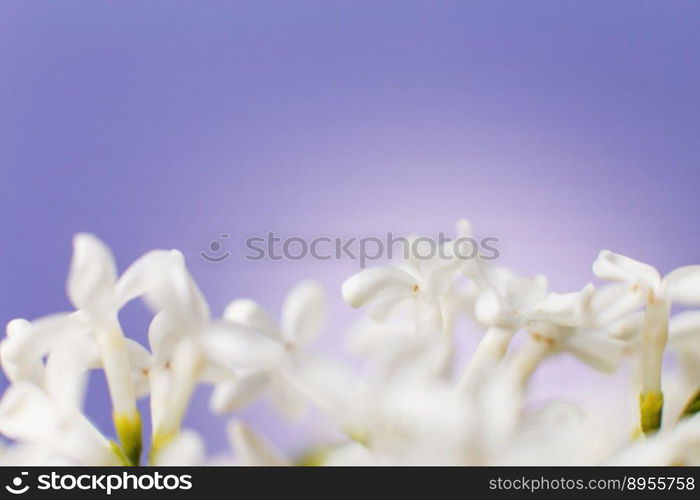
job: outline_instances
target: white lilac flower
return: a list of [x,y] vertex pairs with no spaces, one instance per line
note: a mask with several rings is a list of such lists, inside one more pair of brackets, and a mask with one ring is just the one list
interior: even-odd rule
[[[367,318],[361,323],[352,328],[351,348],[372,356],[401,338],[412,336],[428,337],[441,346],[442,354],[441,372],[443,377],[450,378],[453,366],[453,331],[458,317],[467,314],[473,314],[473,305],[480,291],[479,285],[486,282],[490,269],[488,263],[481,259],[471,235],[471,225],[463,219],[457,222],[456,238],[437,245],[424,238],[410,237],[407,241],[407,251],[404,259],[394,265],[363,270],[348,278],[342,285],[343,299],[352,307],[356,308],[368,305]],[[467,283],[457,283],[465,274],[473,278]]]
[[487,331],[466,368],[460,382],[462,387],[479,382],[483,372],[502,360],[514,335],[521,329],[527,330],[530,336],[520,354],[514,357],[528,369],[520,374],[525,380],[546,356],[566,350],[594,368],[603,371],[614,371],[622,353],[623,342],[610,338],[611,329],[621,328],[620,320],[640,306],[642,295],[614,284],[598,289],[589,284],[578,292],[561,294],[547,291],[547,281],[544,276],[520,277],[505,268],[496,268],[491,274],[491,286],[481,293],[475,304],[475,318]]
[[314,281],[304,281],[292,288],[285,299],[279,324],[260,306],[252,300],[244,299],[235,300],[228,305],[223,316],[232,326],[250,328],[265,335],[272,341],[283,347],[284,352],[277,362],[264,366],[238,370],[235,376],[216,385],[210,401],[210,406],[215,413],[231,412],[248,404],[258,397],[265,391],[269,392],[273,403],[279,410],[290,416],[300,416],[306,407],[306,403],[289,379],[298,365],[305,363],[306,355],[304,350],[317,336],[324,325],[326,316],[326,300],[325,293],[321,285]]
[[[14,319],[7,324],[7,336],[0,344],[0,361],[9,380],[13,382],[28,381],[54,394],[65,393],[65,397],[60,398],[61,403],[81,408],[89,369],[102,368],[102,359],[94,336],[90,334],[90,324],[81,312],[53,315],[30,322],[23,319]],[[144,371],[150,361],[147,351],[132,339],[126,339],[127,349],[129,354],[131,373],[131,381],[138,397],[148,394],[147,380]]]
[[[673,315],[669,321],[668,332],[669,340],[668,345],[669,349],[677,359],[676,370],[664,378],[663,415],[662,426],[672,425],[676,417],[697,413],[700,409],[700,311],[692,310]],[[642,340],[641,335],[644,322],[644,312],[639,312],[630,315],[615,323],[611,329],[611,336],[625,342],[625,351],[636,360],[633,366],[633,385],[638,392],[641,385],[641,364]]]
[[[381,322],[403,305],[409,304],[414,315],[415,333],[419,335],[437,335],[444,331],[444,307],[445,297],[451,293],[453,283],[467,266],[474,266],[478,258],[460,258],[456,250],[460,244],[459,240],[447,242],[437,249],[430,241],[413,238],[408,241],[407,258],[395,265],[362,270],[349,278],[342,284],[342,295],[347,304],[355,308],[370,304],[368,315]],[[468,229],[461,229],[460,232],[467,233]],[[467,224],[465,220],[462,225]]]
[[152,353],[152,361],[148,371],[151,395],[151,418],[154,431],[151,456],[155,458],[163,446],[177,436],[183,418],[197,384],[202,381],[216,383],[236,377],[238,370],[258,369],[276,364],[283,354],[283,349],[278,343],[252,328],[212,319],[207,303],[185,265],[184,257],[177,251],[156,250],[144,255],[124,272],[116,286],[128,300],[141,296],[156,314],[149,328],[149,341]]
[[[395,464],[462,463],[467,447],[462,446],[470,413],[466,401],[443,380],[434,376],[434,366],[440,357],[434,355],[436,345],[428,339],[409,338],[402,345],[396,344],[393,354],[385,353],[383,362],[374,366],[372,372],[359,381],[326,361],[308,364],[298,372],[296,382],[301,389],[348,438],[364,449],[361,453],[353,453],[355,459],[360,458],[371,464]],[[336,456],[332,459],[336,463],[342,459]]]
[[[139,374],[143,357],[137,344],[125,338],[116,315],[125,302],[116,288],[116,269],[111,252],[104,244],[92,235],[80,234],[74,238],[74,251],[67,286],[68,296],[78,311],[46,317],[31,323],[17,319],[8,325],[8,336],[0,347],[0,359],[9,378],[14,381],[23,380],[33,381],[39,385],[54,384],[60,387],[55,376],[56,371],[64,377],[74,377],[76,382],[64,385],[74,391],[72,404],[80,405],[83,390],[79,381],[83,380],[88,369],[98,366],[104,369],[110,391],[115,428],[129,460],[136,462],[140,453],[140,416],[136,408],[136,398],[143,393],[143,384],[139,384]],[[48,356],[48,363],[44,367],[43,358]]]
[[[77,235],[67,290],[76,311],[32,320],[15,319],[7,325],[7,335],[0,343],[0,362],[10,384],[0,400],[0,434],[14,442],[0,446],[1,464],[101,465],[138,464],[141,445],[140,417],[135,406],[137,398],[149,395],[152,427],[150,463],[156,465],[291,465],[482,464],[495,465],[610,464],[700,465],[700,311],[686,311],[669,318],[671,302],[700,305],[700,266],[681,267],[662,279],[653,267],[604,250],[594,265],[594,275],[616,283],[566,294],[550,293],[544,276],[524,278],[482,259],[459,259],[465,253],[458,242],[445,243],[439,258],[420,259],[413,255],[399,265],[362,271],[343,283],[342,296],[351,307],[369,306],[369,318],[353,326],[352,343],[366,360],[361,370],[351,369],[327,356],[311,355],[308,348],[325,324],[326,295],[318,283],[306,280],[289,291],[278,323],[257,303],[246,299],[231,302],[220,319],[213,317],[180,252],[159,250],[145,254],[118,277],[111,252],[96,237]],[[530,402],[527,382],[545,358],[566,351],[597,371],[612,372],[624,353],[640,356],[642,428],[648,436],[634,438],[588,410],[561,399],[543,404]],[[192,429],[181,429],[195,387],[202,382],[214,385],[209,407],[217,413],[239,410],[267,391],[284,415],[292,417],[311,404],[316,406],[315,434],[325,434],[302,453],[283,453],[240,419],[228,423],[230,451],[219,457],[207,457],[203,437]],[[82,412],[88,378],[92,370],[103,370],[107,379],[119,444],[112,442]],[[450,377],[456,318],[465,312],[486,332],[459,384]],[[150,351],[125,336],[117,318],[121,307],[135,298],[143,298],[154,314],[148,331]],[[667,338],[678,362],[664,378],[664,397],[661,393],[661,366]],[[472,235],[466,221],[459,221],[457,236]],[[518,332],[526,338],[513,349],[508,344]]]
[[520,404],[520,399],[511,397],[510,391],[491,392],[494,398],[482,397],[488,389],[497,387],[492,382],[486,383],[476,392],[455,391],[451,384],[438,375],[442,353],[439,345],[428,338],[407,337],[374,357],[368,371],[361,380],[336,366],[323,361],[306,365],[303,371],[298,372],[297,384],[349,440],[343,443],[337,443],[325,451],[322,463],[346,465],[434,464],[461,464],[480,463],[484,456],[481,440],[488,434],[493,437],[488,443],[505,441],[513,426],[512,419],[519,413],[511,406]]
[[181,432],[173,439],[165,444],[155,459],[154,465],[163,466],[203,465],[229,466],[233,465],[246,466],[277,466],[294,465],[285,456],[262,436],[244,422],[237,420],[232,420],[226,424],[226,432],[230,448],[228,452],[209,458],[205,454],[205,445],[202,436],[190,429],[186,429]]
[[[13,384],[0,400],[0,433],[19,441],[21,447],[31,445],[33,450],[51,463],[61,463],[66,460],[87,465],[97,463],[102,464],[129,463],[133,460],[102,436],[81,413],[89,369],[102,368],[102,359],[96,343],[80,313],[50,316],[30,323],[25,320],[13,320],[7,325],[8,336],[0,345],[0,358],[6,373]],[[130,378],[139,396],[147,392],[143,367],[147,366],[148,355],[137,343],[128,340],[132,371]],[[77,444],[84,439],[85,448]],[[46,425],[36,425],[43,420]]]
[[137,464],[141,449],[141,418],[136,406],[136,392],[132,380],[127,341],[122,331],[118,318],[118,311],[126,301],[122,293],[126,292],[117,290],[117,271],[112,253],[106,245],[94,236],[87,234],[78,234],[74,240],[74,251],[67,286],[68,295],[72,303],[84,316],[99,350],[111,396],[113,416],[116,430],[126,454],[130,461]]
[[77,464],[88,465],[117,465],[125,463],[126,457],[122,460],[119,452],[115,448],[89,421],[82,413],[75,408],[60,404],[56,399],[30,382],[19,382],[9,386],[0,403],[0,433],[12,439],[26,443],[68,459]]
[[561,294],[551,293],[529,311],[525,329],[528,333],[527,339],[518,351],[512,354],[508,368],[514,377],[522,383],[526,382],[544,359],[556,353],[567,352],[594,369],[609,373],[615,371],[624,353],[625,343],[609,334],[620,318],[638,306],[638,301],[629,299],[626,295],[615,293],[606,287],[598,291],[590,284],[578,292]]
[[482,281],[483,288],[474,304],[474,319],[487,329],[463,374],[459,385],[464,387],[478,382],[484,374],[503,359],[513,337],[527,322],[532,309],[544,300],[547,292],[547,280],[542,274],[531,277],[521,277],[504,268],[494,268],[488,278]]
[[688,305],[700,306],[700,266],[687,266],[676,269],[662,278],[654,267],[619,254],[604,249],[592,266],[595,276],[605,280],[624,283],[635,289],[642,290],[647,301],[641,331],[642,385],[640,397],[641,428],[646,434],[660,428],[663,403],[661,380],[663,357],[668,337],[668,322],[672,302]]
[[[604,426],[592,420],[580,410],[554,411],[554,407],[527,411],[518,385],[510,378],[492,368],[480,385],[465,391],[456,391],[442,379],[434,376],[427,367],[436,361],[430,353],[436,345],[426,340],[409,339],[402,345],[396,344],[392,355],[385,353],[386,359],[360,381],[339,374],[336,367],[322,364],[307,367],[306,380],[301,383],[309,390],[309,396],[351,440],[331,447],[323,454],[323,463],[337,465],[456,464],[573,464],[600,461],[610,452],[614,444]],[[595,433],[597,440],[579,433],[582,429]]]

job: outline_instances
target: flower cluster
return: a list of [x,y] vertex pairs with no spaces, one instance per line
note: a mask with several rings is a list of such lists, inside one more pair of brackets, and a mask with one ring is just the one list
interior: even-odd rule
[[[0,451],[0,463],[11,464],[156,465],[222,463],[253,465],[336,464],[700,464],[700,309],[700,265],[678,268],[662,278],[654,267],[606,250],[593,263],[593,275],[608,283],[568,293],[550,292],[545,275],[521,276],[488,260],[460,258],[459,239],[445,242],[438,256],[426,260],[414,256],[390,266],[362,270],[342,283],[342,297],[352,308],[364,308],[367,314],[348,329],[350,348],[364,357],[363,369],[346,369],[308,349],[325,326],[326,294],[318,282],[304,281],[289,291],[278,320],[251,299],[233,300],[219,317],[213,317],[180,252],[159,250],[145,254],[119,275],[108,246],[90,234],[77,234],[66,291],[75,310],[34,320],[14,319],[7,326],[7,335],[0,345],[0,361],[10,384],[0,400],[0,433],[10,440]],[[208,460],[201,437],[193,430],[180,428],[194,391],[199,384],[211,384],[210,411],[230,415],[266,396],[282,414],[294,419],[313,406],[338,433],[329,442],[317,443],[303,456],[286,456],[238,418],[229,421],[230,455]],[[624,362],[632,367],[630,386],[640,399],[623,432],[606,423],[596,412],[565,399],[536,404],[528,399],[529,380],[544,361],[556,355],[570,355],[594,370],[612,373]],[[83,413],[86,383],[94,369],[104,371],[111,401],[114,429],[112,440]],[[153,313],[146,347],[125,336],[117,314],[128,302],[141,298]],[[458,366],[457,332],[465,317],[483,332],[466,366]],[[149,397],[152,436],[145,442],[137,400]],[[458,222],[458,236],[472,236],[468,221]],[[673,351],[677,362],[663,364],[666,351]],[[671,317],[671,305],[692,306]]]

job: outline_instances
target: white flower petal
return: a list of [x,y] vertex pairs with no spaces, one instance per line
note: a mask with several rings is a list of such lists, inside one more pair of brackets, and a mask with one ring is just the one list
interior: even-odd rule
[[342,296],[346,303],[355,308],[360,307],[371,301],[380,300],[385,300],[403,295],[410,295],[418,284],[413,276],[407,272],[396,267],[381,267],[363,270],[347,279],[342,286]]
[[241,465],[257,466],[281,466],[289,464],[279,451],[260,436],[251,428],[242,422],[238,421],[231,421],[227,427],[227,431],[232,447],[237,458],[237,462]]
[[146,253],[131,264],[122,274],[116,284],[116,294],[119,300],[120,305],[146,294],[162,279],[162,275],[167,273],[167,268],[176,268],[180,266],[182,260],[178,257],[179,252],[163,250],[155,250]]
[[109,443],[79,411],[65,412],[59,411],[39,388],[28,382],[20,382],[9,387],[0,401],[0,432],[8,437],[25,442],[43,446],[84,465],[119,465],[118,459],[112,452]]
[[449,359],[449,343],[439,333],[432,337],[408,337],[389,346],[382,353],[375,356],[373,371],[379,374],[378,378],[390,384],[399,384],[406,388],[421,386],[435,382],[441,378],[445,368],[445,364]]
[[148,253],[135,261],[122,275],[116,284],[116,293],[120,305],[141,296],[154,311],[158,312],[166,310],[179,321],[189,324],[203,323],[209,319],[209,308],[201,292],[185,266],[184,256],[177,250],[156,250]]
[[490,262],[477,259],[468,262],[479,262],[473,270],[476,274],[465,273],[481,290],[494,289],[502,299],[506,296],[508,284],[520,277],[515,272],[503,266],[497,266]]
[[247,326],[278,340],[282,339],[277,324],[263,308],[255,302],[249,299],[238,299],[231,302],[226,308],[223,314],[224,319]]
[[649,265],[622,255],[614,253],[608,250],[602,250],[593,265],[593,272],[598,278],[609,281],[622,282],[634,285],[637,284],[655,289],[660,285],[661,279],[657,270],[653,267]]
[[508,313],[503,305],[500,297],[495,289],[490,288],[484,291],[477,299],[474,308],[475,319],[483,326],[490,327],[490,326],[509,327],[517,327],[517,319]]
[[624,344],[621,342],[611,338],[601,331],[578,331],[564,341],[565,347],[572,354],[585,363],[597,370],[608,373],[614,372],[617,368],[623,352]]
[[700,305],[700,265],[693,265],[675,269],[664,278],[663,285],[665,292],[670,296],[672,300],[689,305]]
[[179,433],[175,439],[165,445],[156,455],[155,466],[179,466],[202,465],[205,460],[205,448],[203,440],[196,432],[189,430],[184,430]]
[[8,323],[7,329],[8,335],[0,345],[0,357],[5,371],[11,381],[26,380],[39,381],[43,373],[43,358],[49,354],[55,348],[66,343],[69,338],[76,334],[83,334],[89,331],[84,315],[79,313],[61,313],[41,318],[30,323],[25,320],[14,320]]
[[253,369],[273,366],[281,361],[286,351],[281,344],[258,332],[241,326],[218,323],[210,326],[202,335],[201,339],[207,358],[212,363],[235,369]]
[[172,378],[170,370],[163,364],[159,364],[151,367],[149,371],[149,382],[150,396],[149,401],[151,413],[151,425],[152,429],[162,429],[167,417],[169,391],[172,383]]
[[529,320],[548,322],[553,324],[565,326],[578,326],[585,320],[584,315],[586,304],[590,303],[590,298],[596,289],[591,285],[587,285],[582,291],[562,294],[556,293],[551,293],[531,310],[529,314]]
[[308,409],[308,405],[305,398],[287,379],[283,373],[278,373],[271,377],[269,397],[274,408],[282,414],[291,419],[298,420],[302,418]]
[[348,330],[348,347],[351,352],[370,356],[376,353],[384,352],[390,346],[397,342],[401,342],[415,333],[415,325],[414,321],[400,320],[389,322],[377,322],[367,318],[363,318]]
[[472,282],[468,282],[464,290],[452,289],[444,294],[440,295],[440,302],[443,320],[443,330],[449,335],[453,331],[456,324],[460,317],[465,316],[473,316],[475,303],[480,293],[477,286]]
[[76,235],[73,241],[74,249],[67,286],[68,295],[73,305],[78,309],[91,310],[95,312],[101,312],[114,307],[114,288],[116,281],[116,266],[111,252],[105,244],[93,235],[83,233]]
[[149,344],[156,364],[163,364],[171,357],[174,347],[181,338],[185,335],[176,319],[172,317],[168,311],[162,311],[154,316],[149,326],[148,334]]
[[46,392],[55,404],[62,408],[82,408],[87,384],[88,371],[100,365],[100,355],[97,345],[89,334],[77,332],[70,338],[51,351],[46,362],[45,383]]
[[543,275],[536,275],[530,278],[516,278],[507,283],[505,295],[506,302],[512,310],[513,314],[518,315],[526,311],[544,299],[547,292],[548,283],[547,278]]
[[604,327],[628,315],[637,309],[645,303],[647,296],[643,289],[633,287],[628,284],[620,283],[609,284],[595,290],[585,307],[589,322],[593,325]]
[[357,392],[359,381],[357,375],[339,364],[331,361],[309,358],[288,368],[285,372],[285,378],[297,391],[319,408],[330,415],[337,421],[343,421],[347,416],[349,408],[349,402],[353,400],[352,396]]
[[622,341],[639,340],[644,319],[645,313],[643,312],[636,312],[638,313],[631,314],[609,325],[605,330],[611,337]]
[[152,358],[150,353],[142,346],[137,342],[131,339],[126,339],[135,392],[138,398],[146,396],[149,391],[148,371],[152,363]]
[[441,333],[443,324],[442,317],[442,311],[438,296],[430,293],[421,293],[416,298],[416,308],[415,312],[416,318],[416,333],[419,335],[435,335]]
[[324,288],[316,281],[305,281],[296,285],[288,294],[285,300],[281,318],[281,328],[284,339],[292,345],[300,346],[308,343],[317,335],[323,326],[326,318],[326,298]]
[[679,341],[695,339],[700,344],[700,311],[687,311],[675,315],[670,319],[669,326],[669,332],[670,338],[674,341]]
[[44,367],[42,360],[44,349],[33,334],[31,323],[24,319],[14,319],[8,323],[6,328],[7,336],[0,344],[0,361],[6,375],[10,381],[28,380],[38,383],[42,378]]
[[268,387],[270,380],[268,372],[261,370],[256,370],[248,373],[245,373],[230,381],[224,381],[215,385],[210,400],[210,408],[213,413],[220,414],[236,411],[252,403]]
[[460,275],[461,276],[465,265],[465,261],[456,257],[442,258],[438,257],[423,262],[422,271],[422,281],[426,289],[434,294],[445,293]]
[[[173,351],[172,359],[167,367],[153,367],[151,371],[152,379],[152,413],[154,421],[158,420],[158,425],[153,427],[155,436],[161,434],[166,435],[177,432],[186,412],[193,393],[199,381],[204,363],[204,357],[199,344],[192,338],[185,338],[178,342]],[[161,406],[157,409],[153,408],[156,403]],[[163,394],[163,390],[167,390],[167,394]]]
[[367,308],[367,316],[376,321],[383,322],[407,304],[414,304],[411,296],[400,296],[398,297],[393,297],[389,299],[374,302]]

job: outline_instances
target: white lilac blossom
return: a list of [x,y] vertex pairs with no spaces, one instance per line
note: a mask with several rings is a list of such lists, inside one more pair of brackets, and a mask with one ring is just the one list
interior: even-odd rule
[[[443,347],[442,371],[449,371],[452,358],[452,332],[457,317],[462,313],[472,311],[474,302],[480,290],[488,281],[490,267],[486,261],[480,259],[472,237],[471,225],[464,218],[457,222],[456,239],[444,241],[438,245],[426,238],[411,237],[407,239],[403,259],[394,265],[363,270],[348,278],[342,285],[342,297],[351,307],[356,308],[369,305],[367,313],[369,320],[366,327],[355,329],[360,345],[367,340],[363,334],[391,342],[391,337],[400,336],[431,337]],[[470,276],[470,288],[460,289],[456,283],[459,277],[464,275]],[[378,327],[378,323],[386,323],[391,319],[395,323],[387,328]],[[396,318],[402,316],[404,320],[397,323]]]
[[[693,415],[700,410],[700,344],[698,340],[700,336],[700,310],[689,310],[671,316],[668,326],[669,349],[676,358],[678,366],[678,373],[673,373],[671,380],[664,379],[663,410],[663,417],[661,425],[666,426],[678,419]],[[617,323],[617,328],[610,334],[626,343],[625,349],[636,359],[633,382],[636,389],[642,386],[642,366],[641,362],[642,346],[641,332],[644,319],[644,312],[638,312]]]
[[454,320],[453,315],[474,300],[473,294],[463,294],[453,285],[462,273],[483,288],[488,283],[491,270],[488,261],[481,259],[468,221],[461,219],[457,224],[455,240],[447,239],[438,245],[427,238],[412,237],[407,239],[403,259],[395,265],[363,270],[349,278],[342,284],[342,296],[351,307],[361,307],[369,303],[368,315],[378,321],[383,321],[403,305],[411,305],[415,334],[419,336],[448,334]]
[[151,457],[155,459],[159,449],[177,436],[191,398],[199,382],[218,383],[238,377],[238,371],[260,369],[277,364],[283,354],[283,348],[263,333],[248,325],[236,325],[212,318],[207,303],[185,265],[181,252],[157,250],[144,255],[125,271],[117,286],[128,300],[141,296],[155,313],[148,334],[152,357],[147,372],[150,384],[151,402],[151,422],[153,430]]
[[[67,291],[75,310],[32,320],[10,320],[0,347],[0,362],[9,384],[0,400],[0,434],[10,442],[0,446],[0,463],[30,465],[137,465],[145,455],[153,465],[366,465],[411,464],[508,465],[595,464],[700,465],[700,310],[686,310],[670,316],[671,304],[700,305],[700,266],[681,267],[662,278],[652,266],[603,250],[593,266],[594,276],[613,283],[596,287],[589,283],[572,293],[551,292],[545,275],[522,276],[463,247],[472,227],[463,219],[457,224],[457,238],[433,249],[417,243],[407,258],[393,265],[364,270],[346,280],[338,292],[352,308],[367,306],[367,315],[348,328],[336,325],[328,330],[350,330],[353,350],[365,360],[355,367],[315,350],[313,343],[326,324],[326,290],[316,281],[302,281],[288,292],[278,321],[253,299],[234,299],[219,318],[213,314],[179,251],[157,250],[145,254],[119,275],[110,250],[96,236],[76,235]],[[562,387],[562,398],[542,404],[531,401],[529,381],[546,359],[564,351],[589,368],[608,374],[630,359],[633,368],[632,391],[640,391],[639,410],[611,426],[596,408],[576,403],[576,387]],[[241,418],[240,411],[258,400],[267,394],[285,418],[297,418],[309,407],[316,431],[304,450],[282,450]],[[210,410],[233,415],[224,425],[231,449],[222,455],[208,455],[202,434],[183,426],[194,390],[200,384],[211,384]],[[88,380],[97,369],[105,372],[115,429],[97,429],[83,410]],[[122,328],[118,313],[128,302],[141,297],[153,313],[144,347]],[[476,352],[459,353],[462,318],[471,320],[473,330],[481,332]],[[144,439],[137,400],[148,396],[152,434]],[[677,363],[664,364],[667,340]],[[468,360],[455,366],[465,353]]]
[[324,325],[326,314],[326,299],[324,290],[319,283],[312,281],[305,281],[298,284],[290,291],[285,300],[279,326],[261,306],[249,299],[239,299],[229,303],[222,317],[233,325],[240,325],[261,332],[279,345],[284,353],[274,364],[239,371],[234,378],[217,384],[212,394],[210,405],[215,413],[231,412],[244,406],[257,398],[260,394],[269,389],[273,404],[282,412],[292,417],[300,417],[306,406],[306,402],[291,382],[290,378],[299,365],[305,362],[304,350],[316,337]]
[[[55,391],[72,392],[71,401],[58,401],[63,406],[80,405],[84,372],[98,364],[104,371],[111,397],[114,425],[125,455],[130,462],[137,463],[141,450],[141,418],[136,406],[136,398],[140,395],[133,376],[133,368],[140,369],[144,359],[138,345],[126,339],[121,329],[117,315],[126,300],[117,288],[117,274],[113,256],[107,246],[92,235],[80,234],[74,238],[74,250],[66,291],[77,312],[59,314],[30,323],[16,319],[8,325],[8,335],[0,349],[0,357],[8,377],[14,382],[21,380],[31,381],[41,386],[55,385]],[[60,373],[63,380],[74,379],[64,384],[58,384],[56,373]]]
[[529,335],[520,350],[512,354],[512,359],[508,367],[520,383],[525,383],[543,360],[556,353],[567,352],[595,370],[611,373],[616,370],[624,352],[625,344],[612,335],[621,318],[640,304],[635,295],[631,298],[607,287],[598,290],[590,283],[578,292],[561,294],[552,292],[528,311],[527,320],[523,328]]
[[518,276],[509,270],[502,268],[493,268],[488,279],[481,281],[480,293],[474,303],[474,317],[479,324],[487,329],[462,376],[460,385],[464,387],[478,382],[488,370],[502,360],[515,333],[527,323],[530,311],[544,300],[547,290],[547,280],[542,274],[527,278]]
[[668,337],[669,316],[672,302],[695,306],[700,305],[700,265],[679,267],[662,278],[657,270],[649,265],[604,249],[593,265],[593,271],[598,278],[626,284],[634,291],[641,290],[645,297],[646,304],[640,332],[641,344],[641,365],[642,384],[640,396],[641,426],[643,432],[653,432],[661,426],[663,396],[661,384],[663,357]]

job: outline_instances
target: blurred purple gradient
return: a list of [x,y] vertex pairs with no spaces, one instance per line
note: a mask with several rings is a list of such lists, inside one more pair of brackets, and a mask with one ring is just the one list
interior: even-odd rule
[[[340,282],[358,268],[354,261],[249,262],[243,259],[245,237],[273,231],[286,236],[346,235],[450,231],[457,217],[470,217],[479,234],[499,237],[503,262],[523,273],[545,272],[556,290],[578,289],[593,278],[589,267],[600,249],[609,248],[655,264],[663,271],[700,260],[700,3],[689,1],[480,1],[295,1],[80,1],[64,2],[9,0],[0,3],[0,222],[3,230],[1,319],[32,318],[70,308],[64,292],[73,233],[93,231],[113,248],[121,268],[152,248],[180,248],[217,315],[231,298],[248,296],[277,312],[287,288],[304,277],[318,277],[330,290],[333,322],[319,348],[331,351],[342,342],[342,330],[357,314],[346,309],[339,297]],[[292,449],[304,442],[305,424],[285,424],[262,404],[242,413],[275,443]],[[208,415],[206,391],[200,391],[187,424],[205,433],[211,451],[225,450],[224,420]],[[87,409],[102,428],[111,432],[109,407],[99,379],[91,389]],[[230,234],[223,247],[233,255],[219,265],[206,262],[198,254],[222,233]],[[123,313],[130,335],[145,339],[146,314],[135,304]],[[563,360],[558,363],[568,384],[579,374]],[[543,394],[556,391],[544,381]]]

